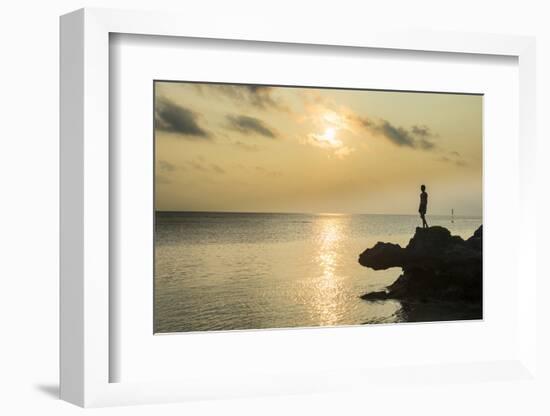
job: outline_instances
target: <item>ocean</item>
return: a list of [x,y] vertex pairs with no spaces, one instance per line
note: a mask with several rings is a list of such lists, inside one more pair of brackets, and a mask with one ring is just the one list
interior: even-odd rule
[[[391,215],[295,214],[263,213],[166,212],[157,212],[155,228],[155,300],[154,309],[156,333],[351,325],[398,322],[408,320],[400,301],[367,302],[359,298],[365,293],[380,290],[392,283],[401,273],[400,267],[376,272],[362,266],[357,262],[359,254],[379,241],[397,243],[405,247],[420,223],[419,216]],[[433,216],[427,215],[429,225],[440,225],[449,229],[452,234],[468,239],[481,224],[481,217],[461,217]]]

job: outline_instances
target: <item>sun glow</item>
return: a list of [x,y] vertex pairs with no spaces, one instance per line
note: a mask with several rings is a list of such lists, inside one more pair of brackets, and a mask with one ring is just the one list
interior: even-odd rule
[[335,139],[335,129],[333,128],[327,128],[327,129],[325,132],[324,137],[325,137],[327,141],[333,142]]
[[336,129],[332,127],[328,127],[330,128],[327,128],[324,134],[319,136],[318,135],[319,139],[329,144],[334,147],[338,147],[342,144],[341,141],[336,138]]
[[342,159],[346,157],[354,151],[353,147],[346,146],[342,140],[337,137],[337,133],[339,128],[332,126],[325,128],[325,132],[320,134],[310,133],[308,136],[307,143],[314,145],[321,148],[333,151],[333,155],[338,158]]

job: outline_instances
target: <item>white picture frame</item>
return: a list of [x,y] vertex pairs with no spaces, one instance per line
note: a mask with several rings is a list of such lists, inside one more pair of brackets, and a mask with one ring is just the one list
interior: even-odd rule
[[114,33],[269,42],[278,42],[283,44],[330,45],[339,47],[376,48],[449,53],[503,55],[517,57],[519,65],[520,209],[519,239],[517,248],[519,267],[525,274],[517,293],[518,315],[520,319],[518,356],[505,362],[482,362],[457,365],[449,363],[423,368],[420,362],[415,377],[422,379],[434,378],[434,373],[444,373],[449,380],[476,381],[474,374],[489,370],[519,380],[536,376],[536,312],[535,291],[537,274],[534,250],[530,246],[536,239],[536,216],[525,214],[535,212],[535,44],[534,38],[503,35],[383,31],[375,30],[327,32],[314,27],[306,32],[267,24],[239,25],[239,31],[223,19],[205,27],[200,19],[187,19],[176,14],[96,9],[82,9],[61,17],[61,285],[60,393],[62,399],[83,407],[178,401],[202,398],[254,396],[258,394],[316,392],[342,389],[341,379],[350,375],[355,382],[368,384],[385,377],[386,369],[364,371],[336,370],[321,381],[316,373],[300,375],[286,374],[260,380],[235,380],[235,374],[220,374],[216,380],[197,376],[186,380],[139,383],[110,382],[109,364],[118,358],[110,351],[110,268],[112,264],[109,251],[110,227],[109,203],[110,197],[109,116],[109,36]]

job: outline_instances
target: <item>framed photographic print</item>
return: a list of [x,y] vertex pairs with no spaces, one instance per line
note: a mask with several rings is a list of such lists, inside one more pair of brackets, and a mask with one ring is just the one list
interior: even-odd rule
[[235,33],[229,22],[207,25],[171,14],[85,9],[61,18],[61,397],[82,407],[349,390],[375,392],[398,379],[405,390],[411,383],[531,380],[535,371],[536,309],[533,293],[537,277],[533,251],[535,219],[527,213],[533,209],[534,144],[534,40],[528,37],[367,30],[360,37],[344,30],[328,34],[321,26],[304,34],[300,29],[242,24],[243,33]]
[[262,329],[470,319],[482,319],[482,94],[379,91],[354,89],[167,81],[154,81],[155,118],[155,333],[248,329]]

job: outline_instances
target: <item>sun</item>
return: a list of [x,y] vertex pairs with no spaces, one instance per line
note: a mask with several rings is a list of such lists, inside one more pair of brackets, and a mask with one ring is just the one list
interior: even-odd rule
[[337,137],[338,128],[333,126],[327,126],[323,133],[311,133],[308,135],[309,139],[309,142],[321,148],[335,150],[341,149],[344,145],[343,141]]
[[327,128],[323,136],[322,135],[323,139],[332,145],[337,145],[340,143],[339,142],[336,138],[336,130],[333,128]]

